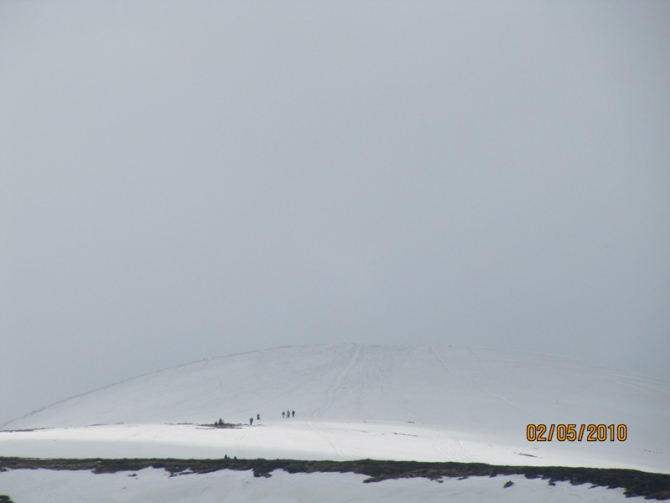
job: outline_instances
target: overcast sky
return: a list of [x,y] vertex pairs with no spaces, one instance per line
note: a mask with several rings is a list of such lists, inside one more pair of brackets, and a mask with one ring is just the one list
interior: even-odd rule
[[66,397],[147,372],[208,357],[285,345],[348,342],[499,347],[558,354],[670,381],[670,1],[551,2],[423,1],[97,1],[2,1],[0,9],[0,423]]

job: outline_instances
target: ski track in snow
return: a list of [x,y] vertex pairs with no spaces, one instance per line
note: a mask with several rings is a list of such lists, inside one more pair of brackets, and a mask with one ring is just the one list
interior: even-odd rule
[[335,391],[341,388],[343,382],[345,377],[350,371],[358,359],[362,349],[362,345],[357,345],[356,351],[348,364],[338,375],[334,385],[328,389],[326,396],[326,401],[325,405],[318,409],[313,413],[313,417],[320,418],[322,413],[330,410],[332,404]]
[[[426,437],[431,439],[432,444],[437,447],[438,450],[441,454],[443,460],[448,460],[454,458],[453,453],[446,450],[443,443],[441,439],[439,440],[426,428],[422,427],[421,430],[425,435]],[[458,444],[462,446],[459,440]],[[469,457],[466,458],[469,460]]]
[[457,379],[471,388],[502,401],[518,409],[525,413],[530,417],[532,417],[531,411],[530,412],[511,401],[501,396],[486,390],[468,380],[462,378],[454,373],[450,368],[442,356],[436,350],[433,346],[429,346],[432,352],[443,367],[448,372]]
[[466,459],[469,463],[470,462],[476,461],[469,455],[467,450],[460,439],[457,439],[457,440],[462,457]]
[[487,380],[491,380],[491,376],[488,373],[485,366],[482,364],[481,360],[477,354],[468,346],[467,348],[468,352],[472,355],[477,362],[478,366],[480,370],[487,379]]
[[338,443],[334,442],[328,432],[321,428],[315,426],[312,421],[307,421],[310,428],[329,444],[338,456],[339,458],[344,459],[353,459],[352,457],[343,451]]

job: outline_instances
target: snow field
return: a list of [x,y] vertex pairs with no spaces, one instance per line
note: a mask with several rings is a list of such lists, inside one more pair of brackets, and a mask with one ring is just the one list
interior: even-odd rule
[[[218,458],[222,457],[319,460],[349,460],[362,459],[477,462],[501,465],[561,466],[635,469],[670,474],[670,384],[610,369],[587,366],[573,360],[529,353],[466,348],[397,347],[348,344],[316,346],[286,347],[202,361],[142,376],[61,402],[7,424],[0,433],[0,456],[51,458]],[[190,501],[317,502],[484,501],[511,502],[624,501],[623,490],[596,488],[512,477],[513,487],[503,489],[504,477],[445,480],[441,484],[423,479],[404,479],[363,485],[364,476],[349,474],[288,474],[276,470],[271,478],[254,478],[251,472],[225,471],[169,477],[164,471],[150,469],[131,477],[129,473],[101,474],[39,470],[14,470],[0,473],[0,494],[9,494],[16,503],[75,501],[108,502],[139,501],[173,502]],[[531,442],[526,439],[526,425],[537,424],[626,424],[629,436],[625,442]],[[219,419],[243,425],[237,429],[204,427]],[[281,411],[296,410],[296,418],[281,419]],[[262,417],[248,427],[249,417]]]
[[246,458],[322,460],[348,460],[365,459],[476,462],[503,465],[554,466],[584,466],[604,468],[629,468],[654,472],[670,472],[666,457],[648,452],[638,453],[633,444],[619,443],[529,443],[521,430],[515,439],[483,433],[447,431],[427,425],[385,422],[332,422],[291,420],[262,423],[255,426],[221,429],[191,425],[117,425],[10,432],[0,432],[0,452],[5,456],[52,458],[221,458],[225,455]]
[[[16,503],[72,503],[117,503],[135,501],[147,503],[218,503],[222,501],[252,501],[256,503],[359,503],[371,502],[404,503],[411,501],[469,503],[493,501],[500,503],[517,503],[521,501],[542,501],[546,503],[590,502],[601,503],[632,501],[643,501],[642,498],[625,499],[622,489],[591,488],[587,484],[576,486],[561,481],[550,487],[546,480],[529,480],[522,476],[472,477],[463,480],[448,478],[441,482],[416,479],[387,480],[375,483],[362,483],[367,477],[363,475],[322,473],[292,474],[277,469],[269,478],[254,478],[251,472],[220,471],[206,474],[189,474],[170,477],[164,470],[145,469],[137,472],[120,472],[113,474],[94,474],[85,471],[15,470],[0,473],[0,494],[9,493]],[[503,487],[508,480],[514,482],[510,488]]]

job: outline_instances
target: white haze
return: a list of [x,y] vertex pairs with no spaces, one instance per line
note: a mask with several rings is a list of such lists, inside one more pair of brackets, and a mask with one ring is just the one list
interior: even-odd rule
[[336,342],[423,344],[519,349],[555,354],[670,380],[670,194],[670,58],[670,5],[666,2],[452,2],[366,1],[210,2],[206,1],[78,2],[6,0],[0,8],[0,424],[51,402],[136,375],[198,359],[289,344]]

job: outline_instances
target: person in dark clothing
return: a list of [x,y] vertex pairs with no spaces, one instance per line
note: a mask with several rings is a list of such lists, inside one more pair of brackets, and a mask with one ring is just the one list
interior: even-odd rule
[[288,409],[286,412],[287,418],[290,418],[290,412]]
[[259,422],[260,418],[260,414],[257,414],[256,420],[257,419]]
[[252,425],[253,425],[253,418],[254,417],[250,418],[249,424]]
[[295,412],[293,409],[292,413],[292,417],[295,417]]
[[282,418],[285,418],[285,413],[286,412],[282,411]]

